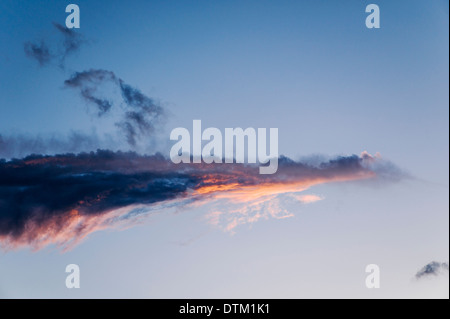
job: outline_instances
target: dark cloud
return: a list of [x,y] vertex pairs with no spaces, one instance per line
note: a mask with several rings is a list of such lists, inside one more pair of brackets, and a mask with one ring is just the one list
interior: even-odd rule
[[63,63],[66,57],[71,54],[79,50],[82,44],[86,42],[81,35],[73,29],[70,29],[60,24],[54,22],[53,24],[58,31],[62,34],[64,39],[61,46],[60,55],[60,63]]
[[189,202],[209,199],[215,196],[236,191],[235,197],[244,194],[246,199],[256,187],[258,199],[265,191],[279,193],[281,188],[290,193],[296,189],[300,190],[316,184],[374,177],[376,173],[366,166],[363,159],[357,156],[343,157],[324,163],[319,167],[313,167],[303,163],[295,162],[285,157],[280,158],[278,173],[271,175],[260,175],[257,165],[233,164],[175,164],[161,155],[143,156],[130,152],[99,151],[98,152],[49,156],[35,155],[8,161],[0,160],[0,244],[6,247],[32,246],[41,247],[51,243],[64,245],[77,241],[95,230],[111,227],[119,220],[133,219],[145,212],[144,208],[137,206],[167,205],[176,200]]
[[58,30],[60,35],[62,35],[62,41],[56,43],[51,50],[49,45],[44,41],[42,41],[38,44],[30,42],[26,42],[24,45],[24,49],[27,56],[37,61],[42,66],[46,66],[53,62],[57,62],[60,67],[64,68],[64,65],[66,57],[78,51],[82,44],[86,43],[82,35],[72,29],[69,29],[62,25],[54,22],[53,24],[56,30]]
[[105,70],[95,70],[91,69],[91,70],[80,72],[75,72],[69,79],[64,82],[67,87],[74,88],[79,90],[80,94],[85,100],[87,102],[96,106],[99,116],[103,115],[111,109],[113,102],[106,98],[99,97],[98,92],[98,87],[106,83],[118,83],[118,79],[113,72]]
[[436,276],[437,276],[445,272],[448,272],[449,268],[449,266],[447,262],[440,262],[432,261],[426,265],[416,273],[415,278],[417,279],[421,279],[425,277]]
[[87,86],[97,86],[105,82],[111,81],[114,82],[118,81],[118,79],[114,73],[115,72],[99,69],[92,69],[80,72],[76,72],[67,80],[65,82],[66,85],[73,87],[83,88]]
[[[109,112],[114,106],[114,99],[101,93],[100,90],[103,86],[112,85],[119,90],[122,98],[121,106],[126,106],[122,109],[122,118],[115,124],[123,133],[129,145],[136,146],[138,140],[143,136],[148,136],[154,132],[156,126],[164,117],[165,113],[162,107],[151,98],[142,93],[140,90],[126,83],[112,72],[107,70],[97,69],[90,69],[90,70],[79,72],[75,72],[70,78],[65,81],[65,86],[70,88],[77,89],[82,98],[90,105],[96,106],[97,115],[101,116]],[[52,23],[63,37],[63,41],[59,43],[54,51],[50,50],[48,45],[43,41],[39,44],[35,44],[30,42],[25,43],[24,47],[26,55],[38,61],[41,66],[49,64],[54,61],[58,61],[60,67],[64,68],[64,63],[67,56],[77,51],[82,44],[86,42],[82,36],[73,29],[69,29],[57,23]]]
[[27,41],[24,45],[24,49],[27,56],[34,59],[42,66],[46,65],[51,61],[53,57],[46,43],[42,42],[39,44],[32,43]]
[[[86,215],[102,214],[106,211],[136,203],[147,204],[170,199],[178,196],[195,183],[195,179],[185,174],[166,172],[162,173],[157,170],[144,171],[132,165],[130,169],[122,168],[125,164],[131,164],[133,160],[142,160],[151,165],[161,160],[158,156],[139,158],[133,154],[99,151],[95,153],[75,155],[66,155],[53,157],[31,156],[24,159],[0,164],[0,235],[7,235],[11,241],[25,236],[33,241],[40,235],[43,227],[56,226],[65,227],[64,218],[69,219],[71,211]],[[33,235],[28,226],[33,225],[34,229],[38,231]]]
[[135,146],[138,139],[142,136],[147,136],[153,132],[157,124],[161,121],[165,114],[163,108],[152,99],[144,94],[136,88],[129,85],[110,71],[99,69],[91,69],[86,71],[74,73],[69,79],[65,81],[65,86],[77,89],[85,101],[96,107],[99,116],[109,112],[114,104],[112,100],[100,95],[99,88],[107,84],[112,84],[120,90],[124,105],[122,117],[116,124],[124,133],[129,144]]
[[148,97],[138,90],[120,80],[119,80],[122,97],[127,105],[134,109],[125,113],[125,119],[117,125],[122,128],[126,134],[127,140],[130,145],[136,145],[136,139],[141,135],[147,135],[153,132],[154,128],[154,123],[158,121],[164,114],[162,107],[156,104],[154,100]]
[[136,108],[144,110],[145,112],[157,114],[161,112],[160,106],[155,103],[152,99],[146,96],[141,92],[135,88],[125,83],[124,81],[120,80],[120,86],[122,95],[124,99],[127,104]]

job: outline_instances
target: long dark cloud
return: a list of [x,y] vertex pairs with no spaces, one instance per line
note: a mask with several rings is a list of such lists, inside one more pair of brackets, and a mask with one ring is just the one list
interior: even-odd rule
[[163,108],[151,98],[142,93],[140,90],[124,82],[125,81],[118,77],[111,71],[99,69],[92,69],[82,72],[75,72],[65,83],[66,87],[77,89],[82,97],[87,103],[96,107],[97,113],[100,117],[109,112],[114,104],[112,99],[101,96],[99,89],[103,85],[112,84],[120,90],[124,107],[121,120],[115,124],[125,133],[128,144],[135,146],[138,139],[142,136],[147,136],[153,132],[157,124],[161,121],[165,114]]
[[62,40],[58,41],[51,49],[49,44],[43,40],[39,43],[34,43],[29,41],[24,44],[24,49],[27,56],[37,61],[40,66],[45,66],[55,62],[61,67],[64,67],[65,59],[70,55],[78,51],[81,46],[86,42],[82,35],[73,29],[69,29],[58,23],[52,22],[55,28],[62,37]]
[[440,262],[432,261],[426,265],[416,273],[415,278],[417,279],[421,279],[427,277],[433,276],[437,276],[444,273],[449,271],[449,264],[446,262]]
[[315,166],[293,161],[285,157],[280,157],[278,173],[271,175],[260,175],[257,166],[240,164],[175,164],[160,154],[149,156],[142,156],[128,152],[99,151],[97,152],[48,156],[33,155],[26,158],[0,162],[0,244],[7,248],[26,246],[41,248],[49,244],[56,244],[66,247],[78,242],[90,233],[97,230],[112,227],[120,222],[132,220],[147,212],[149,208],[160,209],[166,205],[183,205],[187,203],[211,201],[218,198],[235,201],[250,201],[257,199],[259,204],[265,196],[302,191],[315,184],[353,180],[376,178],[378,173],[365,158],[357,156],[341,157]]

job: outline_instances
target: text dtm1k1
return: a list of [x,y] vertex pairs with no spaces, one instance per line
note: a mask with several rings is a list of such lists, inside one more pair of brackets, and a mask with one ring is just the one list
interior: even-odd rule
[[223,304],[223,308],[214,308],[214,306],[194,305],[187,303],[184,307],[184,305],[180,306],[179,313],[182,314],[205,314],[209,317],[214,311],[219,312],[221,311],[226,314],[269,314],[269,304]]

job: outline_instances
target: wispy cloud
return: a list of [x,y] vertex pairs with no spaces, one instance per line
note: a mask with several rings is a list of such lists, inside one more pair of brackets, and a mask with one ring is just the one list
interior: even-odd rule
[[66,87],[78,89],[80,94],[88,103],[92,104],[97,107],[99,116],[103,115],[109,111],[113,103],[110,99],[98,97],[98,87],[103,84],[110,82],[114,84],[118,84],[118,79],[114,73],[110,71],[98,69],[100,70],[91,69],[91,70],[80,72],[76,72],[68,79],[64,83]]
[[78,51],[83,44],[87,42],[82,35],[73,29],[69,29],[59,24],[54,22],[53,25],[58,32],[62,36],[62,40],[58,41],[55,45],[51,46],[45,41],[43,40],[38,43],[27,41],[24,45],[24,49],[27,56],[37,61],[40,66],[46,66],[55,62],[62,68],[64,68],[65,61],[68,56]]
[[57,56],[59,59],[61,64],[63,64],[67,56],[74,53],[78,51],[82,44],[86,42],[80,33],[79,33],[73,29],[70,29],[57,23],[53,22],[54,27],[58,30],[63,37],[63,41],[61,45]]
[[38,43],[26,42],[24,45],[24,50],[27,56],[34,59],[38,62],[40,66],[44,66],[50,63],[50,62],[53,58],[53,56],[48,47],[46,43],[42,41],[43,42],[36,44]]
[[125,134],[128,144],[135,147],[137,140],[143,136],[147,137],[154,132],[156,126],[161,123],[165,116],[164,109],[151,98],[142,93],[140,90],[130,85],[110,71],[99,69],[92,69],[86,71],[74,73],[69,79],[65,81],[65,86],[79,90],[80,94],[87,103],[96,107],[98,116],[102,116],[110,111],[114,104],[112,99],[101,96],[98,89],[103,85],[112,84],[120,90],[124,107],[120,108],[122,115],[120,120],[116,124],[119,129]]
[[293,195],[294,198],[300,202],[305,204],[312,203],[322,200],[323,198],[317,195],[311,194],[307,194],[303,195]]
[[420,279],[433,276],[437,276],[441,274],[445,273],[449,271],[449,264],[446,262],[440,262],[432,261],[426,265],[416,273],[415,277],[416,279]]

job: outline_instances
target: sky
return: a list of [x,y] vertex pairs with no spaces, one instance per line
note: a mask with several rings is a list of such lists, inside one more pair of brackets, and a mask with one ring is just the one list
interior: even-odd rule
[[[0,298],[448,298],[449,224],[449,68],[448,1],[374,1],[380,8],[380,29],[369,29],[365,25],[367,1],[75,1],[80,9],[80,29],[65,29],[67,1],[15,1],[5,0],[0,3],[0,170]],[[168,158],[173,142],[169,138],[171,130],[181,126],[191,131],[195,119],[200,119],[204,128],[278,128],[279,168],[275,175],[261,176],[254,167],[237,164],[172,164]],[[81,288],[68,290],[65,285],[67,264],[79,264]],[[371,263],[380,267],[380,288],[367,289],[365,267]]]

